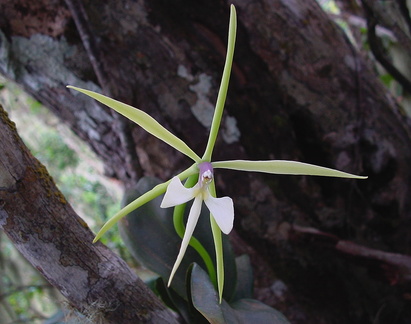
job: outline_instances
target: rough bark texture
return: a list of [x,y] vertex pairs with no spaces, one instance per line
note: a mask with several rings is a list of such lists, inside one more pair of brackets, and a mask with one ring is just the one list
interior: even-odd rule
[[0,158],[0,226],[25,258],[52,284],[67,298],[71,305],[98,323],[162,323],[167,322],[178,323],[174,317],[128,266],[125,262],[101,243],[93,245],[92,241],[94,236],[84,221],[76,215],[70,205],[56,187],[44,166],[32,156],[17,134],[14,123],[9,120],[2,106],[0,106],[0,136],[2,143]]
[[[410,249],[410,183],[411,143],[410,124],[357,51],[314,1],[263,0],[259,1],[233,0],[238,12],[239,24],[237,46],[226,112],[213,159],[290,159],[319,164],[369,176],[367,181],[302,177],[264,176],[223,171],[216,174],[219,192],[233,196],[236,208],[234,243],[238,251],[251,253],[255,268],[257,297],[284,312],[293,323],[356,323],[391,322],[406,323],[411,320],[410,307],[409,255]],[[204,148],[224,59],[228,16],[228,3],[224,1],[78,1],[20,1],[0,5],[5,14],[0,21],[0,72],[19,83],[35,97],[45,104],[93,148],[106,164],[107,174],[122,181],[127,188],[143,174],[155,175],[165,180],[187,165],[185,158],[154,138],[81,95],[68,91],[64,85],[69,84],[104,92],[146,111],[184,140],[200,155]],[[279,279],[287,289],[277,290]]]

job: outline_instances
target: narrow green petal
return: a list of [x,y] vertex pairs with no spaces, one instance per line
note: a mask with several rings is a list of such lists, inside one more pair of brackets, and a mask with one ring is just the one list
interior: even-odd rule
[[301,162],[281,160],[259,161],[237,160],[233,160],[231,161],[227,161],[213,162],[212,165],[215,168],[220,168],[243,171],[257,172],[261,172],[274,174],[295,175],[303,175],[320,176],[335,177],[359,179],[365,179],[369,177],[365,176],[359,176],[329,168],[319,166]]
[[[142,195],[115,214],[112,218],[107,221],[97,234],[93,241],[93,243],[97,242],[111,227],[121,219],[131,212],[153,199],[162,194],[166,191],[167,187],[171,181],[171,179],[166,182],[159,184],[149,191]],[[193,165],[178,175],[181,180],[185,179],[191,175],[196,173],[196,166],[194,163]]]
[[149,115],[143,111],[136,108],[95,92],[71,86],[68,86],[68,88],[76,90],[91,97],[96,100],[108,106],[137,124],[150,133],[192,159],[196,162],[200,162],[200,157],[193,151],[189,148],[187,144],[180,139],[165,128]]
[[221,82],[218,95],[214,114],[212,122],[209,136],[207,146],[205,152],[203,156],[203,161],[210,161],[213,149],[215,144],[219,129],[223,112],[227,94],[233,59],[235,44],[237,24],[236,11],[234,5],[231,5],[230,10],[230,19],[229,24],[228,43],[227,50],[226,59]]
[[[220,228],[217,223],[213,215],[210,214],[210,223],[212,230],[213,237],[215,248],[216,257],[217,279],[217,284],[219,295],[219,301],[221,304],[223,295],[224,283],[224,258],[223,251],[222,234]],[[215,197],[216,195],[215,184],[216,183],[212,182],[209,187],[210,194]]]

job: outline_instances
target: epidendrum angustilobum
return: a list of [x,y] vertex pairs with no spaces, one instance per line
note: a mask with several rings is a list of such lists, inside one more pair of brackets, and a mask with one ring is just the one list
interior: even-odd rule
[[[233,227],[234,213],[234,207],[232,199],[228,197],[216,197],[216,193],[214,181],[214,169],[226,169],[277,174],[322,176],[364,179],[368,177],[354,175],[329,168],[293,161],[278,160],[256,161],[241,160],[223,161],[212,161],[212,154],[218,133],[225,103],[233,58],[236,34],[236,14],[235,7],[231,4],[228,39],[227,54],[221,82],[207,144],[204,154],[200,157],[184,142],[170,132],[149,115],[143,111],[92,91],[71,86],[67,87],[83,93],[108,106],[131,120],[153,135],[187,156],[193,160],[193,164],[171,179],[158,185],[138,198],[118,212],[103,226],[94,239],[94,243],[118,221],[132,211],[158,196],[165,193],[160,207],[175,207],[174,217],[183,220],[184,208],[178,208],[193,199],[185,230],[184,227],[176,230],[184,233],[180,250],[170,275],[168,285],[170,285],[174,275],[181,262],[189,244],[195,246],[199,244],[192,235],[198,220],[203,201],[210,211],[210,219],[216,253],[216,279],[221,303],[224,281],[223,254],[221,230],[224,234],[229,234]],[[214,266],[209,260],[205,260],[209,273]],[[181,182],[187,179],[184,186]]]

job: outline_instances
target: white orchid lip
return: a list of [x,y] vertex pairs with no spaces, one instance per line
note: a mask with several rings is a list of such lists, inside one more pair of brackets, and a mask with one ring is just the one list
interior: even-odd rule
[[201,208],[203,200],[223,233],[227,234],[233,229],[234,213],[234,208],[232,199],[228,197],[223,197],[219,198],[213,197],[209,191],[209,186],[214,179],[213,168],[210,162],[203,162],[198,165],[199,171],[199,179],[197,184],[191,188],[185,188],[178,177],[174,177],[168,186],[162,202],[160,206],[163,208],[172,207],[182,204],[194,199],[193,203],[191,207],[187,221],[186,227],[181,246],[169,279],[169,286],[182,260],[191,238],[201,212]]

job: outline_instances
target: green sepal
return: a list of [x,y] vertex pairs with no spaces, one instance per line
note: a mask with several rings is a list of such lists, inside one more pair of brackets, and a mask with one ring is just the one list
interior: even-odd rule
[[[171,180],[157,185],[154,188],[146,192],[120,210],[111,218],[106,222],[97,234],[93,241],[93,243],[97,242],[101,237],[106,232],[120,220],[128,214],[138,208],[162,194],[166,191],[167,187]],[[179,174],[178,176],[181,180],[186,178],[195,173],[195,165],[193,165],[187,169]]]
[[360,179],[367,179],[367,176],[360,176],[340,171],[333,169],[296,161],[277,160],[261,161],[235,160],[227,161],[212,162],[213,168],[219,168],[252,172],[260,172],[273,174],[294,175],[302,175],[319,176],[334,177]]
[[72,86],[66,86],[69,88],[80,92],[89,96],[113,109],[137,124],[148,132],[187,156],[191,158],[195,162],[199,162],[200,158],[187,144],[164,127],[148,114],[141,110],[116,100],[95,92]]
[[235,43],[236,38],[237,22],[236,11],[234,5],[231,5],[230,10],[230,16],[228,37],[228,41],[226,58],[219,90],[217,98],[216,105],[210,130],[210,132],[207,144],[203,158],[204,161],[210,161],[218,133],[223,113],[228,90],[228,88],[231,71],[234,53]]

